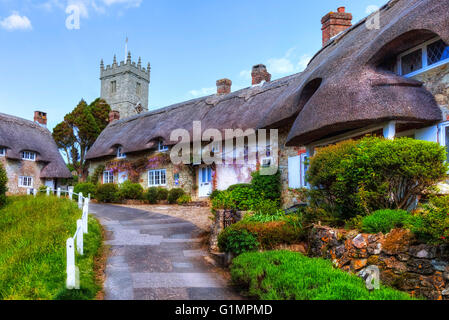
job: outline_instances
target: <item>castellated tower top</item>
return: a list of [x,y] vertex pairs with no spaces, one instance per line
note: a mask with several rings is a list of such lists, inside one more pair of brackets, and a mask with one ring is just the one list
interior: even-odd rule
[[148,101],[150,78],[150,64],[148,63],[147,68],[143,68],[140,56],[137,63],[132,61],[131,52],[128,53],[126,61],[121,61],[118,65],[116,56],[114,56],[112,65],[105,66],[103,60],[101,60],[100,67],[101,93],[101,98],[107,101],[113,111],[119,112],[121,119],[130,117],[143,112],[148,111]]

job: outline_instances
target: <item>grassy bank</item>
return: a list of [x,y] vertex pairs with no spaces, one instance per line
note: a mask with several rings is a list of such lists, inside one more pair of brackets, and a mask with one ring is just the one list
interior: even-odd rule
[[74,202],[64,199],[58,199],[54,197],[39,196],[35,198],[31,197],[10,197],[6,206],[0,210],[0,299],[93,299],[101,288],[95,279],[95,272],[94,268],[96,256],[101,253],[102,237],[101,227],[96,219],[92,217],[89,218],[89,232],[84,239],[84,256],[76,255],[76,263],[80,270],[80,290],[65,290],[66,272],[66,240],[74,234],[76,227],[76,221],[81,218],[82,213]]
[[234,259],[231,269],[232,282],[245,290],[248,296],[264,300],[406,300],[411,299],[407,294],[393,289],[383,287],[379,290],[371,292],[367,290],[363,280],[358,277],[334,268],[331,262],[323,259],[310,258],[297,253],[286,251],[268,251],[263,253],[257,252],[243,254]]

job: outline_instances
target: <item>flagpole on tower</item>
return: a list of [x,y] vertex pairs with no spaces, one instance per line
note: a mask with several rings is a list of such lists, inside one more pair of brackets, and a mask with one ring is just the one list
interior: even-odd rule
[[127,59],[128,51],[128,37],[126,37],[125,46],[125,52],[124,61],[128,60]]

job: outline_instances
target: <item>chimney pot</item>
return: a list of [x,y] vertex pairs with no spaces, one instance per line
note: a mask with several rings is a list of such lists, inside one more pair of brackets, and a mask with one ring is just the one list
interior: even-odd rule
[[229,94],[231,91],[232,81],[229,79],[224,78],[216,81],[217,89],[217,93],[218,95],[222,95]]
[[44,127],[48,126],[47,125],[47,113],[40,111],[35,111],[34,114],[34,122],[35,122]]
[[118,111],[111,111],[109,114],[109,123],[110,123],[120,120],[120,112]]
[[352,25],[352,13],[347,13],[345,7],[339,7],[336,12],[331,12],[327,14],[323,17],[321,21],[322,25],[322,38],[323,46],[326,45],[329,40],[336,36],[343,31],[351,27]]
[[271,81],[271,75],[272,74],[268,73],[266,66],[262,64],[258,64],[258,65],[253,66],[251,76],[252,74],[252,85],[257,85],[261,83],[262,81],[269,82]]

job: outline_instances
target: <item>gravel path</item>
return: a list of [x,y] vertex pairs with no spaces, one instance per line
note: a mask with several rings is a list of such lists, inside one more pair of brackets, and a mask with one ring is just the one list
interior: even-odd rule
[[214,271],[214,267],[206,262],[207,252],[202,249],[200,234],[204,231],[188,221],[166,215],[125,207],[109,205],[91,204],[91,212],[96,215],[110,236],[106,243],[110,247],[110,251],[106,266],[105,299],[110,300],[216,300],[237,299],[241,298],[233,290],[228,287],[227,282],[221,274]]

